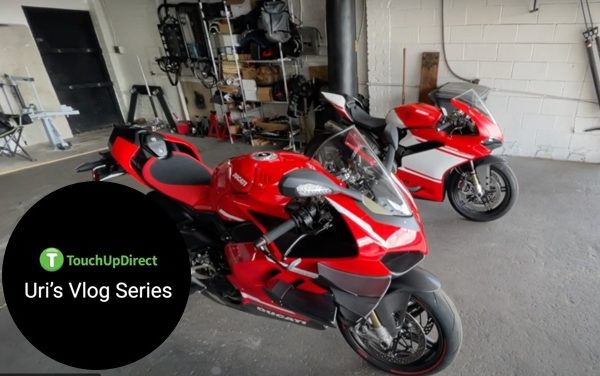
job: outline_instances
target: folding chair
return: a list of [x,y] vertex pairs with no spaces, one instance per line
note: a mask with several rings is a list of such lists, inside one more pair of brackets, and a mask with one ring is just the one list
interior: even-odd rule
[[[23,123],[24,121],[30,123],[31,121],[27,115],[10,115],[0,112],[0,155],[4,155],[11,157],[19,156],[27,159],[33,162],[34,158],[21,146],[26,141],[22,139]],[[15,125],[11,124],[11,119],[18,123]]]

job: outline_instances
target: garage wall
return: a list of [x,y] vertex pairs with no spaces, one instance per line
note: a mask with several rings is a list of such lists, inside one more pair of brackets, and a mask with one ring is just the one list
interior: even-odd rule
[[2,0],[0,4],[0,24],[21,24],[28,25],[23,11],[21,6],[30,6],[43,7],[67,9],[80,10],[88,10],[88,0]]
[[[161,43],[157,27],[158,21],[156,10],[157,6],[155,0],[89,0],[90,10],[104,53],[105,59],[114,82],[117,95],[125,120],[129,106],[131,85],[144,83],[137,59],[138,55],[149,84],[163,87],[170,110],[182,118],[183,112],[176,87],[171,86],[166,76],[158,67],[154,60],[161,55]],[[150,103],[146,96],[139,96],[136,117],[144,117],[149,120],[154,118]],[[124,54],[114,52],[114,46],[120,46],[124,48]],[[158,106],[159,117],[163,118],[162,113]]]
[[[122,113],[125,117],[129,106],[130,90],[131,85],[144,83],[135,57],[139,55],[150,85],[159,85],[163,87],[171,110],[181,116],[183,112],[180,103],[177,90],[169,84],[167,78],[158,68],[153,59],[159,55],[160,40],[157,29],[156,2],[152,0],[2,0],[0,7],[0,24],[22,25],[0,27],[0,73],[9,73],[19,75],[25,75],[24,67],[27,66],[36,80],[43,106],[49,110],[58,108],[59,102],[28,27],[22,6],[33,6],[90,11],[94,24],[115,89]],[[42,125],[37,122],[25,128],[24,137],[30,145],[47,141]],[[66,119],[64,117],[55,119],[56,126],[65,138],[71,138],[72,134]],[[141,99],[137,116],[151,119],[153,115],[148,101]],[[112,47],[117,44],[125,47],[125,54],[116,54]],[[29,88],[24,84],[23,93],[27,101]]]
[[[26,66],[34,78],[43,108],[50,111],[58,110],[60,104],[45,68],[42,59],[27,23],[22,6],[32,6],[84,10],[88,9],[87,0],[3,0],[0,4],[0,74],[6,74],[21,76],[27,76]],[[23,137],[30,145],[40,143],[49,142],[40,121],[36,121],[32,124],[28,125],[24,128]],[[65,117],[57,117],[52,119],[62,136],[66,138],[73,137]],[[35,96],[29,84],[19,83],[25,101],[31,103],[35,102]],[[2,97],[0,103],[6,112],[10,110]]]
[[[293,6],[295,16],[302,20],[303,25],[308,26],[317,27],[321,33],[323,38],[321,42],[321,56],[315,57],[307,57],[305,60],[305,65],[327,65],[327,37],[326,14],[326,1],[322,0],[291,0],[290,2]],[[365,95],[367,94],[367,31],[365,5],[367,0],[355,0],[356,14],[357,51],[358,57],[357,65],[359,86],[359,92]]]
[[[505,133],[506,143],[501,152],[512,155],[592,162],[600,162],[600,132],[583,133],[584,129],[600,125],[600,110],[595,96],[582,36],[584,26],[578,0],[556,0],[540,1],[539,12],[530,13],[529,8],[534,2],[521,0],[445,0],[445,26],[447,56],[453,70],[468,78],[481,78],[481,84],[494,88],[487,102]],[[420,75],[421,53],[425,51],[441,51],[441,0],[367,0],[369,94],[374,114],[381,116],[401,102],[402,50],[407,47],[407,100],[417,100]],[[438,82],[457,81],[441,61]],[[595,1],[591,4],[592,14],[600,22],[600,2]]]

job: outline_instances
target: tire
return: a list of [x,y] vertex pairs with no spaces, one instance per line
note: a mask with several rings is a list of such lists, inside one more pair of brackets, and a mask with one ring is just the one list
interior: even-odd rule
[[[503,162],[493,162],[490,166],[490,171],[492,182],[494,189],[486,192],[486,199],[490,199],[493,207],[487,207],[477,198],[469,198],[463,189],[467,183],[463,173],[458,169],[454,169],[448,178],[446,185],[446,189],[449,200],[453,208],[464,217],[473,221],[483,222],[495,220],[505,215],[513,206],[517,200],[519,192],[518,182],[514,173],[508,164]],[[465,198],[472,201],[465,203]],[[473,207],[469,207],[465,205],[473,205]],[[473,202],[478,199],[479,203]],[[505,188],[504,192],[501,191]]]
[[[449,366],[457,356],[462,342],[462,326],[458,312],[450,299],[442,290],[428,293],[416,292],[412,294],[407,312],[411,312],[411,307],[419,306],[431,317],[436,331],[437,341],[435,351],[423,355],[419,358],[409,363],[402,364],[396,363],[385,357],[381,351],[361,339],[361,335],[357,333],[357,327],[363,324],[351,324],[338,314],[338,325],[343,336],[355,352],[376,368],[395,374],[412,376],[437,373]],[[429,325],[428,320],[425,327]],[[406,317],[404,322],[408,322]]]

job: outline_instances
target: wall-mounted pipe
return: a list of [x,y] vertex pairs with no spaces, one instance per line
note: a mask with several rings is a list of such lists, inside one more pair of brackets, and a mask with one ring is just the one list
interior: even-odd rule
[[336,93],[357,96],[358,92],[358,83],[356,41],[356,9],[354,0],[327,0],[326,7],[327,37],[329,86],[329,90]]

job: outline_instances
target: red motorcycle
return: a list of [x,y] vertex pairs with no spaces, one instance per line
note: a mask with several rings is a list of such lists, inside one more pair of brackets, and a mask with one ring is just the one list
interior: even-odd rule
[[428,252],[422,224],[411,196],[402,185],[394,181],[358,131],[351,127],[330,138],[316,152],[329,171],[314,159],[294,153],[264,151],[233,158],[222,163],[213,170],[206,166],[194,146],[182,139],[134,127],[115,127],[109,142],[109,149],[101,160],[80,165],[78,171],[93,171],[93,180],[105,180],[126,173],[153,190],[149,194],[178,224],[190,253],[192,285],[217,302],[247,312],[318,329],[337,326],[354,351],[380,369],[399,374],[413,375],[438,372],[448,366],[456,356],[462,340],[462,327],[456,308],[440,287],[440,282],[434,275],[416,266]]
[[[395,171],[395,176],[405,184],[416,198],[441,202],[447,193],[450,202],[456,211],[468,219],[476,221],[490,221],[501,217],[511,209],[518,197],[518,184],[515,174],[505,160],[490,153],[503,144],[503,134],[481,97],[472,89],[450,100],[455,110],[449,115],[445,109],[421,103],[412,103],[400,106],[390,111],[385,119],[371,117],[360,99],[329,93],[322,94],[331,103],[345,122],[356,125],[371,142],[371,146],[378,151],[388,170]],[[317,136],[307,145],[305,154],[310,155],[332,134],[340,129],[335,127],[328,132]]]

